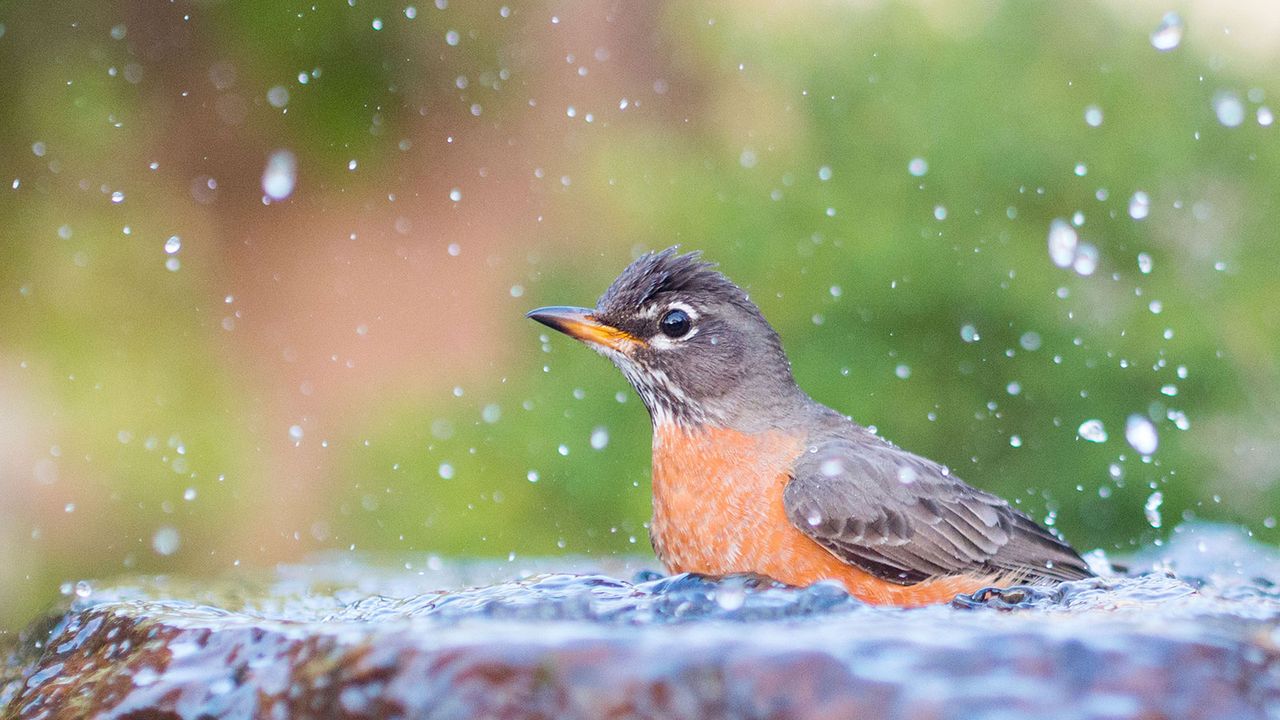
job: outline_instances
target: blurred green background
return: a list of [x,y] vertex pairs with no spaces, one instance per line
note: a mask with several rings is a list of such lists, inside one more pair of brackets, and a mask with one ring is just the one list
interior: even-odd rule
[[[19,627],[66,582],[133,572],[211,573],[290,560],[320,549],[469,556],[647,553],[649,420],[619,374],[603,359],[521,317],[538,304],[589,304],[636,253],[673,245],[702,250],[751,293],[782,334],[801,384],[814,396],[1056,526],[1079,547],[1121,552],[1156,541],[1189,517],[1239,523],[1272,543],[1280,500],[1279,129],[1272,123],[1280,19],[1271,3],[851,2],[276,2],[135,2],[0,3],[0,545],[0,630]],[[1154,423],[1159,449],[1144,459],[1124,438],[1133,415]],[[1054,264],[1047,237],[1057,219],[1064,255]],[[1101,421],[1105,442],[1077,436],[1086,420]]]

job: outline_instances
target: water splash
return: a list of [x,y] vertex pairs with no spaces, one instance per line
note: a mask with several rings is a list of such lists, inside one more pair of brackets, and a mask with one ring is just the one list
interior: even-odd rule
[[607,428],[602,426],[595,427],[590,436],[589,443],[592,448],[596,450],[602,450],[607,447],[609,440],[609,433]]
[[1176,12],[1170,11],[1165,14],[1160,23],[1150,36],[1151,45],[1159,51],[1164,52],[1172,51],[1178,47],[1182,39],[1184,27],[1180,15]]
[[283,200],[289,197],[295,188],[297,172],[297,158],[290,150],[281,149],[272,152],[268,158],[262,177],[262,188],[264,193],[273,200]]
[[1144,515],[1146,520],[1151,527],[1159,529],[1162,525],[1162,517],[1160,512],[1160,508],[1163,502],[1163,494],[1159,491],[1155,491],[1149,496],[1144,505]]
[[1126,440],[1133,449],[1143,455],[1152,455],[1158,447],[1158,432],[1154,425],[1145,415],[1134,414],[1129,416],[1126,422],[1125,433]]
[[1244,105],[1237,93],[1230,91],[1219,91],[1214,96],[1212,101],[1213,109],[1218,120],[1224,127],[1233,128],[1240,126],[1244,121],[1246,113]]
[[1055,219],[1051,222],[1047,240],[1049,255],[1054,265],[1064,269],[1072,267],[1075,260],[1079,239],[1076,230],[1067,221],[1060,219]]
[[1102,443],[1107,441],[1108,437],[1105,427],[1102,421],[1098,419],[1090,419],[1083,422],[1077,429],[1077,434],[1080,438],[1093,443]]
[[1150,208],[1150,199],[1148,194],[1142,191],[1138,191],[1133,194],[1130,200],[1128,207],[1128,212],[1131,218],[1135,220],[1142,220],[1149,216]]

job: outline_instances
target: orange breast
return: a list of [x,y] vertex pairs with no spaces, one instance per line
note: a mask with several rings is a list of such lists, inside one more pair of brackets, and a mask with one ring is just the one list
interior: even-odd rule
[[651,533],[658,556],[671,572],[694,572],[716,575],[743,572],[763,574],[789,584],[802,586],[826,579],[842,582],[851,594],[870,603],[915,606],[948,601],[958,593],[972,592],[993,582],[994,578],[962,576],[941,578],[907,586],[886,582],[838,559],[790,523],[783,507],[783,491],[794,461],[804,451],[803,439],[779,432],[745,433],[719,428],[684,429],[671,423],[655,429],[653,453],[653,515]]

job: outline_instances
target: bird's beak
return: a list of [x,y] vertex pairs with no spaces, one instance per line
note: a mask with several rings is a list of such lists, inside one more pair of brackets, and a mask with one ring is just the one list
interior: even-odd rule
[[643,341],[625,331],[600,322],[594,317],[592,309],[556,306],[539,308],[527,313],[527,317],[579,340],[621,352]]

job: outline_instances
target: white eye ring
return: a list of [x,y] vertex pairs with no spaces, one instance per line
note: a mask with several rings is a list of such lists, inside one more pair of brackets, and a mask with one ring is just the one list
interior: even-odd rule
[[670,337],[660,331],[647,340],[650,346],[657,349],[669,349],[688,340],[697,334],[699,328],[697,321],[700,315],[690,306],[684,302],[675,301],[661,307],[654,306],[646,310],[645,316],[656,317],[660,314],[664,317],[673,310],[683,311],[688,317],[691,324],[691,329],[683,335],[675,338]]

